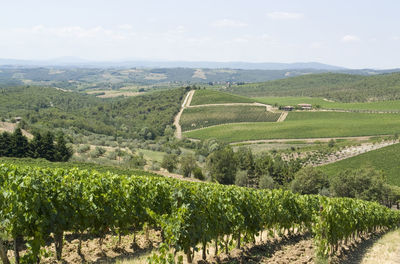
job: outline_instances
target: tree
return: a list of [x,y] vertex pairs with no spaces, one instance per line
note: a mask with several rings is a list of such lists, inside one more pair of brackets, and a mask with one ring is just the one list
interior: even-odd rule
[[250,148],[242,147],[241,147],[236,151],[235,156],[238,163],[238,168],[241,170],[245,170],[249,172],[249,174],[253,174],[254,172],[254,158]]
[[317,194],[323,189],[329,187],[329,182],[327,179],[327,175],[320,170],[312,167],[307,167],[302,169],[296,173],[294,179],[291,183],[291,190],[298,193],[303,194]]
[[275,183],[273,179],[270,175],[262,175],[260,178],[258,187],[261,189],[271,189],[275,188]]
[[43,145],[44,143],[42,136],[39,132],[35,132],[33,133],[34,137],[30,143],[29,145],[30,151],[30,156],[33,158],[45,158],[45,146]]
[[51,132],[47,132],[42,138],[43,154],[43,158],[44,158],[50,161],[54,161],[55,150],[54,141],[54,136]]
[[263,175],[271,175],[273,171],[274,161],[271,155],[265,152],[257,156],[255,160],[255,176],[251,183],[254,186],[258,186],[259,184],[260,177]]
[[186,154],[181,157],[180,160],[181,171],[182,171],[184,177],[190,177],[193,171],[196,167],[196,160],[194,156],[190,154]]
[[177,168],[178,160],[178,156],[175,154],[166,154],[165,156],[164,154],[163,160],[161,164],[161,167],[166,169],[169,171],[167,172],[172,172]]
[[27,138],[23,135],[21,129],[19,128],[17,128],[13,133],[11,136],[11,146],[12,156],[15,157],[21,158],[23,157],[27,157],[28,155],[29,146]]
[[237,167],[237,163],[235,159],[235,154],[230,146],[228,146],[220,150],[215,151],[208,156],[206,163],[207,167],[212,179],[222,184],[232,184],[235,182],[235,178]]
[[0,134],[0,156],[4,156],[8,157],[12,155],[11,142],[11,134],[7,132],[4,132]]
[[244,187],[248,185],[248,172],[243,170],[239,170],[241,171],[237,171],[235,181],[235,185]]
[[385,182],[385,178],[382,172],[371,169],[360,169],[358,170],[346,170],[341,172],[332,178],[330,182],[331,188],[331,192],[334,196],[356,198],[365,200],[383,202],[385,198],[387,190]]
[[204,176],[201,168],[197,166],[196,166],[193,171],[193,174],[194,178],[201,180],[204,180]]
[[72,157],[73,153],[72,149],[71,148],[66,146],[66,142],[62,133],[60,133],[57,137],[56,141],[55,150],[54,160],[57,161],[65,162],[69,160]]

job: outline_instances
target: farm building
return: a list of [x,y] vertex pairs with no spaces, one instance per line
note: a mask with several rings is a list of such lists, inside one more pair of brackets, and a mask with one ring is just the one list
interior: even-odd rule
[[298,107],[303,110],[311,110],[312,109],[312,105],[310,104],[298,104]]
[[282,110],[287,111],[291,111],[295,108],[292,106],[284,106],[283,108],[282,106]]

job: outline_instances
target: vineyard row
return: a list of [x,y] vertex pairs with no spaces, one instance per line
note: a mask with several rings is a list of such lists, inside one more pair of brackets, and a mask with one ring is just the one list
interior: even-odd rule
[[[101,237],[110,231],[120,234],[128,234],[142,229],[145,224],[161,230],[163,241],[168,247],[185,253],[189,262],[200,244],[205,259],[207,252],[207,246],[211,243],[219,244],[229,243],[229,237],[240,247],[241,241],[250,241],[262,230],[278,230],[286,233],[297,230],[313,232],[318,254],[325,256],[338,250],[341,242],[353,239],[355,235],[396,227],[400,224],[400,213],[375,203],[345,198],[329,198],[320,196],[300,195],[282,190],[260,190],[208,183],[195,183],[157,177],[141,176],[129,176],[75,169],[61,169],[39,168],[1,164],[0,169],[0,255],[3,263],[8,264],[7,251],[4,240],[14,240],[15,263],[39,263],[46,242],[54,238],[57,259],[61,259],[64,232],[71,232],[77,234],[90,233]],[[20,257],[19,250],[21,241],[27,241],[27,253]]]

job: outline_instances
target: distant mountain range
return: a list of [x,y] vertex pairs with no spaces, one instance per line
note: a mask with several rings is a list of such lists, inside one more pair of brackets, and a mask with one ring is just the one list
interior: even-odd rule
[[98,67],[103,68],[112,67],[133,68],[131,67],[146,68],[208,68],[212,69],[227,68],[234,69],[257,70],[282,70],[305,69],[311,69],[329,71],[345,70],[347,68],[315,62],[278,63],[270,62],[263,62],[259,63],[251,62],[223,62],[201,61],[152,61],[138,60],[116,61],[91,61],[73,57],[62,57],[57,59],[47,60],[28,60],[6,59],[0,59],[0,66],[16,66],[39,67],[67,67]]

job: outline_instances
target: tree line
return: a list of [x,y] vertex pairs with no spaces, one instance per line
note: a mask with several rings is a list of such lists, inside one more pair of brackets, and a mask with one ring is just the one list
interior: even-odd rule
[[30,142],[27,137],[22,134],[22,130],[20,128],[16,128],[13,133],[4,132],[0,134],[0,156],[9,157],[23,158],[27,157],[32,158],[43,158],[50,161],[58,161],[65,162],[69,160],[73,153],[72,149],[66,145],[65,137],[61,132],[56,136],[50,131],[44,133],[34,132],[34,137]]
[[300,159],[285,160],[280,155],[270,152],[265,152],[255,155],[250,148],[240,147],[235,150],[230,146],[213,140],[207,140],[197,146],[196,155],[204,156],[205,166],[202,168],[197,165],[195,155],[189,154],[180,155],[170,154],[165,155],[161,166],[171,172],[181,173],[185,177],[192,177],[202,180],[206,180],[227,185],[235,185],[260,189],[284,189],[303,194],[318,194],[330,197],[346,197],[378,202],[389,207],[400,202],[400,187],[387,184],[383,172],[371,169],[347,170],[338,172],[336,176],[330,177],[321,169],[304,165],[304,160]]

